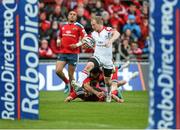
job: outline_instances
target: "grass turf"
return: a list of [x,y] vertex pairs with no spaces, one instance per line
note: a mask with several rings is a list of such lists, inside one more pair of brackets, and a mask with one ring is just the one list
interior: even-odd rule
[[103,102],[83,102],[79,100],[74,101],[69,103],[64,103],[65,95],[61,92],[40,92],[40,120],[22,120],[18,121],[18,120],[13,121],[9,120],[0,120],[0,128],[3,129],[7,128],[9,129],[13,128],[24,129],[38,129],[43,128],[50,129],[54,128],[71,129],[99,129],[116,129],[121,128],[134,129],[134,128],[138,129],[142,129],[147,127],[148,112],[148,95],[146,91],[139,92],[124,92],[123,95],[126,101],[122,104],[114,102],[109,103]]

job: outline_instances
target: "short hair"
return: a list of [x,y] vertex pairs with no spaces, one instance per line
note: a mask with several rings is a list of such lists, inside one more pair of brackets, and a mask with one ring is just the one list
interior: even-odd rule
[[95,20],[97,24],[99,24],[103,25],[103,18],[100,16],[95,16],[91,19],[94,20]]

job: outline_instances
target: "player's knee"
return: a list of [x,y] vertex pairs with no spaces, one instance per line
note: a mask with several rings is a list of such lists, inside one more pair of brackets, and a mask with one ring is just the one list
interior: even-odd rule
[[59,69],[56,68],[56,74],[59,75],[63,74],[63,71]]
[[84,69],[86,71],[90,72],[94,67],[94,63],[91,62],[90,61]]
[[105,85],[106,83],[109,87],[110,86],[112,85],[112,83],[110,79],[111,78],[105,78],[104,82],[105,80]]

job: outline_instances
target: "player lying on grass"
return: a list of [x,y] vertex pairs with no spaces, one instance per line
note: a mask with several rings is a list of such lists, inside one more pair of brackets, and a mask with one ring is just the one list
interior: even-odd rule
[[[79,88],[75,91],[71,92],[69,96],[65,99],[65,102],[68,102],[73,100],[77,98],[79,98],[83,100],[84,101],[105,101],[107,90],[105,89],[105,85],[102,72],[99,68],[94,68],[90,73],[90,75],[85,79],[83,83],[83,87]],[[111,90],[112,88],[111,95],[112,99],[113,99],[117,102],[121,103],[125,101],[124,100],[122,96],[121,90],[117,88],[119,87],[125,84],[126,84],[127,81],[123,80],[119,81],[117,79],[118,68],[116,66],[115,72],[112,76],[112,83]],[[137,76],[138,74],[136,71],[129,80]]]

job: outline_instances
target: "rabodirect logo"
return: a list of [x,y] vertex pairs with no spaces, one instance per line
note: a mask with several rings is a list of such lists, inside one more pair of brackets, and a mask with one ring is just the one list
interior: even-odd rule
[[[175,44],[174,37],[175,31],[174,22],[175,18],[174,13],[175,7],[178,1],[179,0],[169,0],[157,1],[151,0],[150,7],[150,46],[149,51],[150,49],[149,61],[150,59],[149,90],[150,101],[149,108],[149,128],[153,129],[155,128],[162,129],[175,128],[175,116],[174,118],[175,112],[174,106],[175,100],[174,102],[175,96],[175,91],[174,87],[175,85],[174,80],[175,66],[174,62],[175,62],[174,52]],[[158,56],[159,59],[156,62],[155,59]],[[161,16],[160,20],[159,21],[159,16]]]
[[160,43],[161,48],[162,52],[161,57],[161,66],[157,69],[158,73],[157,86],[161,88],[161,94],[162,98],[161,102],[157,104],[157,107],[160,111],[161,109],[161,118],[157,123],[157,128],[163,129],[172,128],[175,126],[174,121],[175,121],[174,112],[175,114],[174,107],[174,103],[173,99],[175,95],[174,88],[175,84],[174,83],[174,75],[175,69],[174,71],[175,65],[174,67],[175,54],[174,56],[175,40],[174,36],[175,32],[174,23],[175,18],[174,13],[175,7],[178,2],[178,0],[170,0],[172,1],[167,0],[163,0],[163,3],[161,7],[161,14],[162,12],[161,21],[161,38],[160,38],[158,43]]
[[14,19],[15,13],[17,9],[17,5],[15,1],[16,0],[3,0],[2,3],[3,8],[0,9],[4,9],[3,12],[3,19],[0,20],[3,21],[3,37],[2,44],[4,52],[3,55],[3,59],[5,60],[1,60],[2,65],[1,68],[2,71],[0,75],[1,75],[1,79],[2,83],[1,90],[2,92],[4,89],[4,93],[1,96],[2,105],[1,107],[5,109],[3,111],[2,109],[1,118],[4,119],[14,119],[15,117],[15,95],[14,96],[15,90],[15,72],[14,74],[15,68],[15,64],[14,66],[15,60],[15,47],[14,49],[15,44],[14,39],[13,40],[15,34],[14,29],[15,22]]
[[38,53],[38,19],[37,21],[38,13],[38,8],[37,4],[38,0],[25,0],[24,13],[25,11],[24,24],[21,24],[20,29],[22,33],[20,41],[21,47],[21,53],[25,54],[21,57],[23,59],[20,59],[26,63],[22,66],[24,67],[25,65],[25,67],[21,73],[21,78],[20,76],[21,81],[24,85],[25,86],[25,90],[24,90],[26,94],[25,98],[22,99],[21,106],[22,112],[28,113],[31,114],[38,114],[38,110],[37,107],[39,102],[38,101],[39,93],[38,89],[39,85],[38,70],[37,70],[39,62]]

